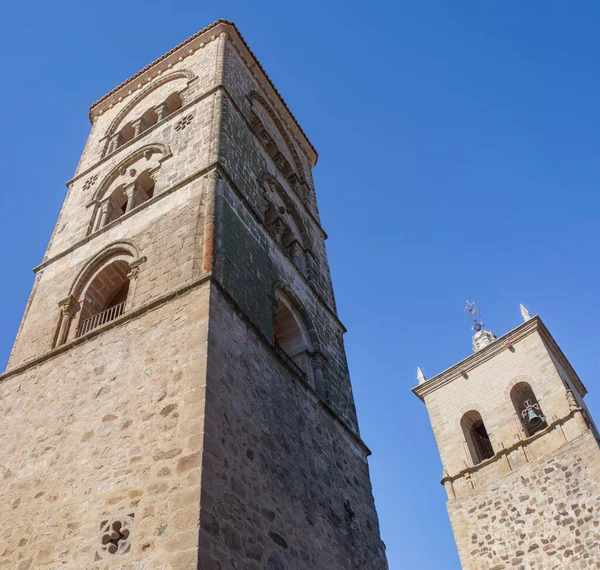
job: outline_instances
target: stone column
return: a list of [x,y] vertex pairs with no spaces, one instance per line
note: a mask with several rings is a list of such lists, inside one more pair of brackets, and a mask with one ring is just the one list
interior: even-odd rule
[[315,390],[320,397],[324,400],[326,399],[324,376],[324,371],[327,361],[326,357],[318,351],[311,354],[310,356],[313,373]]
[[101,203],[100,208],[101,214],[100,221],[98,229],[102,228],[107,224],[109,215],[110,205],[109,200],[107,199]]
[[118,149],[119,145],[119,133],[114,133],[111,137],[109,145],[109,150],[108,152],[110,153]]
[[133,184],[123,190],[126,195],[127,197],[126,214],[127,213],[132,210],[134,206],[135,192],[135,185]]
[[157,122],[159,122],[168,115],[168,110],[166,102],[164,102],[154,108],[154,110],[157,116]]
[[75,310],[77,306],[77,300],[71,295],[58,303],[61,311],[61,318],[59,330],[55,344],[55,346],[59,346],[65,343],[67,339],[70,323]]
[[137,286],[138,276],[139,276],[140,266],[147,260],[146,256],[142,256],[134,261],[130,265],[130,271],[127,276],[129,282],[129,289],[125,305],[124,312],[128,312],[133,307],[133,303]]
[[141,133],[142,131],[142,127],[143,123],[142,122],[142,118],[139,118],[131,122],[131,124],[134,130],[134,138],[138,137]]

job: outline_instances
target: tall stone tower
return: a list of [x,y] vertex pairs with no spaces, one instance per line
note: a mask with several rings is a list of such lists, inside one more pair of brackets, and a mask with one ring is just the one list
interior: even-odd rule
[[586,389],[539,317],[532,317],[522,308],[524,323],[497,340],[491,331],[480,330],[473,339],[474,354],[427,381],[419,369],[419,385],[413,391],[426,404],[443,465],[443,483],[449,496],[447,506],[461,561],[464,569],[567,569],[600,567],[600,452],[598,432],[583,401]]
[[360,438],[342,337],[345,330],[337,315],[311,172],[317,153],[233,23],[220,20],[187,40],[114,89],[90,108],[93,126],[36,279],[6,372],[0,376],[0,413],[1,501],[0,568],[85,570],[386,569],[367,465],[369,451]]

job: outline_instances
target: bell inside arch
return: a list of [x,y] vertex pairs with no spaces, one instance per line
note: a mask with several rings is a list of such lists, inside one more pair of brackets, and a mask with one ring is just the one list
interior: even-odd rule
[[529,408],[526,415],[527,423],[532,427],[537,427],[541,425],[544,421],[537,411],[533,408]]

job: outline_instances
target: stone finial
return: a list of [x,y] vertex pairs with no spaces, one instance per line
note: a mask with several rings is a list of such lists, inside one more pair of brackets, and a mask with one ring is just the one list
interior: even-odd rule
[[472,342],[474,352],[478,352],[478,351],[492,343],[496,338],[495,334],[491,331],[485,330],[486,329],[478,331],[473,337]]
[[520,309],[522,317],[524,322],[526,322],[531,319],[531,316],[527,309],[525,308],[523,304],[520,304]]
[[419,366],[417,369],[417,375],[418,383],[419,385],[424,383],[426,380],[426,378]]

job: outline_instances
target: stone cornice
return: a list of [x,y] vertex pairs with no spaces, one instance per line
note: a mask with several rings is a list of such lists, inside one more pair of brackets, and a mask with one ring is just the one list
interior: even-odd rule
[[461,377],[502,352],[511,348],[515,343],[537,331],[543,340],[548,344],[551,351],[564,367],[574,381],[582,395],[588,392],[567,359],[541,320],[539,316],[535,316],[496,340],[489,345],[459,362],[453,366],[416,387],[412,391],[423,401],[427,395]]
[[318,153],[312,144],[269,77],[233,22],[224,19],[220,19],[197,33],[174,48],[150,64],[118,86],[91,106],[89,116],[92,123],[100,115],[144,87],[161,74],[168,71],[176,64],[217,38],[223,33],[227,34],[236,50],[260,86],[270,98],[270,103],[277,102],[274,106],[280,114],[286,127],[290,128],[290,122],[294,127],[289,131],[299,133],[301,140],[294,137],[309,158],[312,166],[316,165]]

